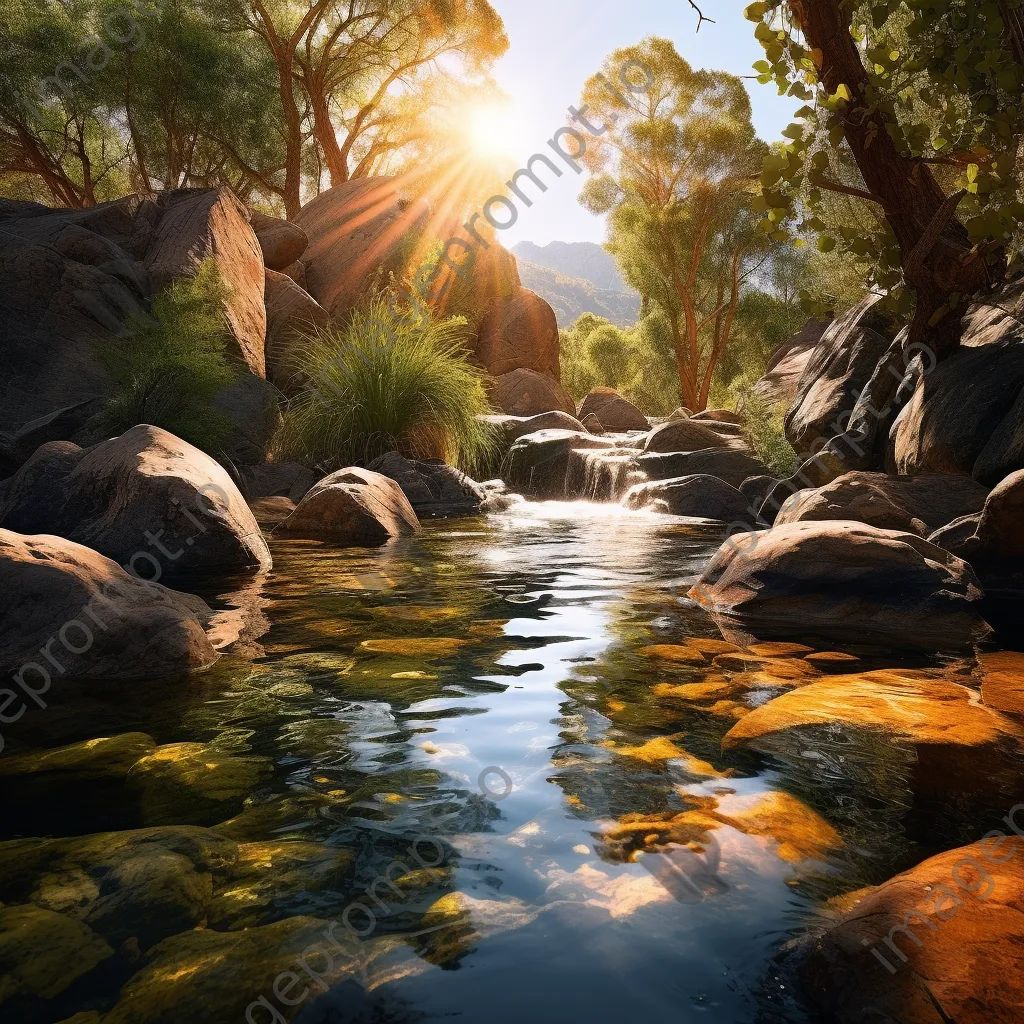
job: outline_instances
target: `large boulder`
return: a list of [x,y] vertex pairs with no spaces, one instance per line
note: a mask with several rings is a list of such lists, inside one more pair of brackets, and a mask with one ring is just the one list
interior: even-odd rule
[[718,478],[738,488],[747,478],[768,475],[768,470],[760,460],[745,452],[732,449],[716,447],[690,452],[661,453],[657,452],[643,454],[637,457],[636,464],[651,480],[664,480],[693,475],[705,475]]
[[323,479],[306,494],[293,512],[278,528],[280,532],[298,537],[328,540],[340,546],[378,547],[394,539],[411,535],[419,530],[419,522],[414,510],[397,482],[376,472],[350,467],[336,472]]
[[272,441],[280,426],[282,419],[280,404],[281,393],[272,383],[251,373],[242,373],[229,385],[216,394],[211,403],[212,409],[223,417],[226,429],[215,450],[220,461],[247,466],[262,463],[267,457]]
[[508,454],[506,476],[509,486],[517,492],[534,498],[560,500],[578,496],[568,485],[572,450],[591,449],[611,449],[615,447],[615,441],[581,432],[559,429],[546,429],[518,438]]
[[179,190],[161,194],[156,201],[158,219],[144,260],[155,290],[159,291],[177,279],[194,276],[203,260],[212,259],[229,290],[224,306],[225,321],[238,353],[255,376],[265,377],[264,348],[268,321],[264,302],[265,272],[262,253],[245,208],[229,189],[222,187],[217,189]]
[[575,417],[576,408],[575,402],[565,389],[552,377],[534,370],[521,368],[494,378],[489,385],[492,403],[501,412],[515,416],[530,417],[552,411],[561,411]]
[[657,453],[692,452],[723,447],[747,451],[747,444],[740,438],[729,438],[712,428],[711,423],[701,423],[688,419],[667,422],[653,429],[646,439],[644,446],[644,451]]
[[988,566],[997,562],[1008,568],[1018,568],[1024,557],[1024,471],[1019,471],[1006,477],[988,494],[981,511],[950,523],[929,536],[929,541],[975,564]]
[[800,490],[784,503],[775,520],[775,526],[807,521],[852,520],[889,530],[904,530],[924,536],[962,516],[980,512],[988,493],[987,489],[967,476],[927,474],[916,477],[892,477],[882,473],[851,472],[820,488]]
[[430,208],[426,202],[405,194],[398,179],[386,177],[359,178],[330,188],[307,203],[296,216],[294,222],[308,237],[309,243],[302,260],[306,269],[306,286],[313,298],[334,318],[344,317],[370,294],[375,281],[386,285],[389,273],[401,279],[408,270],[419,238],[429,218]]
[[798,452],[811,453],[818,451],[828,441],[844,432],[862,391],[873,376],[876,366],[889,349],[898,331],[895,319],[882,308],[879,298],[869,297],[855,306],[829,326],[812,352],[799,382],[796,397],[785,418],[786,437]]
[[554,410],[530,416],[518,416],[503,414],[486,415],[481,418],[495,433],[503,453],[507,451],[518,438],[544,429],[559,429],[582,432],[586,432],[582,423],[573,415],[558,410]]
[[65,441],[43,445],[5,486],[0,499],[0,527],[24,533],[50,533],[85,544],[147,578],[159,579],[163,574],[211,570],[235,570],[270,567],[271,559],[267,545],[249,509],[227,472],[207,455],[161,428],[141,424],[116,437],[84,450]]
[[92,549],[55,536],[27,536],[0,529],[0,585],[6,598],[0,613],[0,672],[39,697],[48,690],[52,673],[64,678],[109,679],[149,679],[186,673],[208,667],[218,657],[203,628],[213,614],[202,600],[138,578]]
[[674,515],[752,524],[753,518],[747,499],[737,488],[714,476],[696,475],[637,484],[630,489],[622,502],[630,509],[648,508]]
[[901,645],[946,649],[966,646],[989,632],[977,609],[983,592],[970,565],[911,533],[881,530],[860,523],[844,522],[803,522],[731,537],[720,549],[689,594],[712,613],[755,630],[782,635],[798,633],[848,637],[876,634]]
[[263,255],[266,270],[282,272],[298,261],[306,251],[309,241],[306,233],[298,224],[252,211],[250,215],[250,222]]
[[397,452],[390,452],[373,461],[367,468],[397,482],[418,516],[436,518],[473,514],[479,512],[487,496],[481,487],[464,473],[440,460],[409,460]]
[[584,400],[579,412],[579,417],[582,421],[589,415],[594,415],[605,431],[647,431],[651,428],[647,419],[639,409],[620,395],[613,388],[599,387],[590,391]]
[[531,291],[521,288],[513,296],[495,298],[480,324],[473,348],[475,358],[491,375],[496,377],[521,369],[534,370],[558,381],[560,377],[559,355],[560,351],[558,328],[554,312],[546,301]]
[[776,348],[769,359],[764,374],[756,383],[753,390],[760,399],[773,406],[781,403],[789,406],[795,401],[800,379],[814,351],[831,322],[811,320],[795,335]]
[[285,497],[296,503],[317,483],[317,476],[314,472],[301,464],[293,463],[270,463],[254,466],[245,471],[240,482],[242,491],[247,501],[251,503],[261,498],[276,497]]
[[907,1024],[1007,1024],[1020,1020],[1024,1003],[1024,982],[1020,970],[1020,951],[1024,943],[1024,860],[1021,837],[1022,810],[1020,804],[979,842],[939,854],[866,891],[806,949],[802,973],[807,991],[828,1020],[841,1024],[898,1021]]
[[330,316],[311,295],[286,275],[268,270],[266,274],[265,299],[267,318],[267,332],[265,354],[267,379],[287,395],[298,385],[296,361],[297,350],[305,337],[330,325]]

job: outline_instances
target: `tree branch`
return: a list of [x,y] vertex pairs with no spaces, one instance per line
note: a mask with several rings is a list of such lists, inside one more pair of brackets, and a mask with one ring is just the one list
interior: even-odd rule
[[688,0],[689,6],[698,14],[698,22],[696,32],[699,32],[702,23],[706,21],[713,24],[715,23],[714,19],[707,18],[702,12],[694,0]]

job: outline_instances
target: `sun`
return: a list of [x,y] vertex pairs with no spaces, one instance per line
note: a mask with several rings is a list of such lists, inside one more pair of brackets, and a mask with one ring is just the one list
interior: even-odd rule
[[513,103],[509,101],[488,101],[473,105],[469,110],[466,128],[469,142],[476,156],[483,159],[494,160],[521,157],[524,144],[523,122]]

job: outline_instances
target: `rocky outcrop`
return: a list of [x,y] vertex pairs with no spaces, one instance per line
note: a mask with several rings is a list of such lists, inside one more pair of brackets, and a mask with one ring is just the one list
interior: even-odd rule
[[789,407],[796,399],[799,383],[808,362],[830,323],[818,320],[810,320],[798,333],[781,344],[772,354],[768,361],[764,374],[754,386],[754,392],[760,399],[773,406],[782,403]]
[[325,310],[301,287],[288,276],[267,270],[266,275],[265,300],[267,319],[267,332],[265,354],[267,379],[286,394],[291,393],[297,384],[296,353],[305,337],[329,325],[330,318]]
[[913,534],[882,530],[852,522],[794,523],[767,531],[732,536],[721,548],[689,594],[712,613],[768,634],[789,635],[795,630],[824,636],[879,635],[896,644],[944,649],[963,647],[989,632],[977,609],[983,593],[972,568],[963,561]]
[[1024,559],[1024,530],[1020,527],[1024,519],[1024,471],[1019,471],[1006,477],[989,493],[980,512],[957,520],[938,530],[929,537],[930,542],[948,550],[975,565],[988,567],[997,562],[1008,568],[1017,568]]
[[862,391],[871,379],[878,363],[889,349],[898,329],[895,319],[883,310],[877,298],[868,297],[830,325],[812,351],[798,385],[796,397],[785,418],[786,437],[798,452],[810,454],[819,450],[829,440],[844,433]]
[[708,448],[692,452],[658,453],[646,453],[637,457],[636,464],[651,480],[662,480],[695,475],[705,475],[718,478],[737,488],[749,477],[768,475],[768,469],[757,459],[746,452],[725,448]]
[[275,272],[283,272],[302,257],[308,246],[308,236],[298,224],[252,211],[250,215],[250,222],[262,253],[266,269]]
[[370,292],[375,281],[386,285],[389,273],[402,278],[431,211],[425,201],[405,195],[395,178],[372,177],[353,180],[326,190],[302,207],[293,222],[307,234],[310,243],[303,256],[308,293],[334,318],[343,317],[358,305]]
[[638,484],[631,488],[623,500],[626,507],[634,509],[648,508],[673,515],[734,522],[751,523],[752,519],[748,501],[738,489],[717,477],[705,475],[695,475],[672,479]]
[[557,429],[546,429],[519,438],[511,448],[507,461],[507,482],[516,492],[538,499],[562,500],[578,495],[567,485],[572,450],[611,449],[615,447],[614,441],[580,432]]
[[541,430],[552,429],[560,429],[587,433],[582,424],[574,415],[556,410],[531,416],[518,416],[501,414],[482,417],[483,421],[491,427],[497,437],[502,453],[506,452],[518,438]]
[[[41,696],[49,689],[51,674],[59,672],[61,678],[108,679],[151,679],[181,674],[209,667],[217,656],[203,628],[213,614],[202,600],[135,577],[92,549],[54,536],[27,536],[0,529],[0,583],[6,598],[0,614],[0,671],[14,675],[15,681]],[[62,667],[56,669],[51,658]]]
[[39,449],[6,486],[0,498],[0,527],[24,533],[51,533],[88,546],[149,579],[186,571],[235,570],[270,567],[270,553],[249,508],[226,471],[212,458],[161,428],[139,425],[117,437],[84,450],[66,442],[54,442]]
[[156,201],[158,217],[144,262],[157,292],[177,279],[194,276],[203,260],[212,259],[229,290],[224,306],[225,319],[238,353],[253,374],[259,377],[265,377],[264,347],[267,325],[264,301],[265,273],[261,251],[245,208],[228,188],[204,190],[182,190],[161,194]]
[[726,447],[744,451],[748,448],[742,439],[725,437],[710,426],[687,418],[663,424],[653,429],[645,441],[644,450],[648,452],[663,453],[689,452]]
[[465,474],[440,460],[421,461],[407,459],[397,452],[391,452],[377,459],[369,465],[368,469],[394,480],[399,485],[418,516],[430,518],[444,518],[452,516],[469,515],[479,512],[486,497],[484,490]]
[[613,388],[599,387],[592,390],[585,398],[579,412],[580,419],[585,420],[588,415],[594,415],[605,431],[647,431],[651,428],[647,419],[639,409],[620,395]]
[[513,296],[494,298],[480,324],[473,348],[475,359],[491,375],[497,377],[522,369],[535,371],[547,375],[556,381],[560,380],[559,337],[555,314],[546,301],[531,291],[520,288]]
[[576,407],[572,398],[558,382],[551,377],[531,369],[518,369],[494,379],[490,384],[491,399],[495,408],[509,415],[529,417],[552,411],[561,411],[575,417]]
[[1020,835],[1021,808],[1017,808],[980,842],[939,854],[867,891],[804,951],[803,981],[819,1009],[838,1024],[860,1024],[897,1020],[906,1024],[1009,1024],[1020,1019],[1024,990],[1019,969],[1019,951],[1024,942],[1024,863]]
[[892,477],[881,473],[851,472],[820,488],[800,490],[784,503],[775,521],[775,526],[805,521],[850,520],[888,530],[902,530],[924,536],[962,516],[980,512],[988,493],[987,489],[967,476],[927,474],[916,477]]
[[419,530],[419,519],[398,483],[381,474],[358,468],[350,467],[334,473],[322,480],[305,495],[294,511],[278,528],[279,532],[298,537],[327,540],[339,546],[378,547],[394,539],[411,535]]

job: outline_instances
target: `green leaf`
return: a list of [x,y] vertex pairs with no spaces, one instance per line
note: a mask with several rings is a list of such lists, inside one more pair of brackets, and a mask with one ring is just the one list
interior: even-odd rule
[[818,250],[823,253],[828,253],[834,250],[836,245],[835,239],[822,235],[818,241]]

